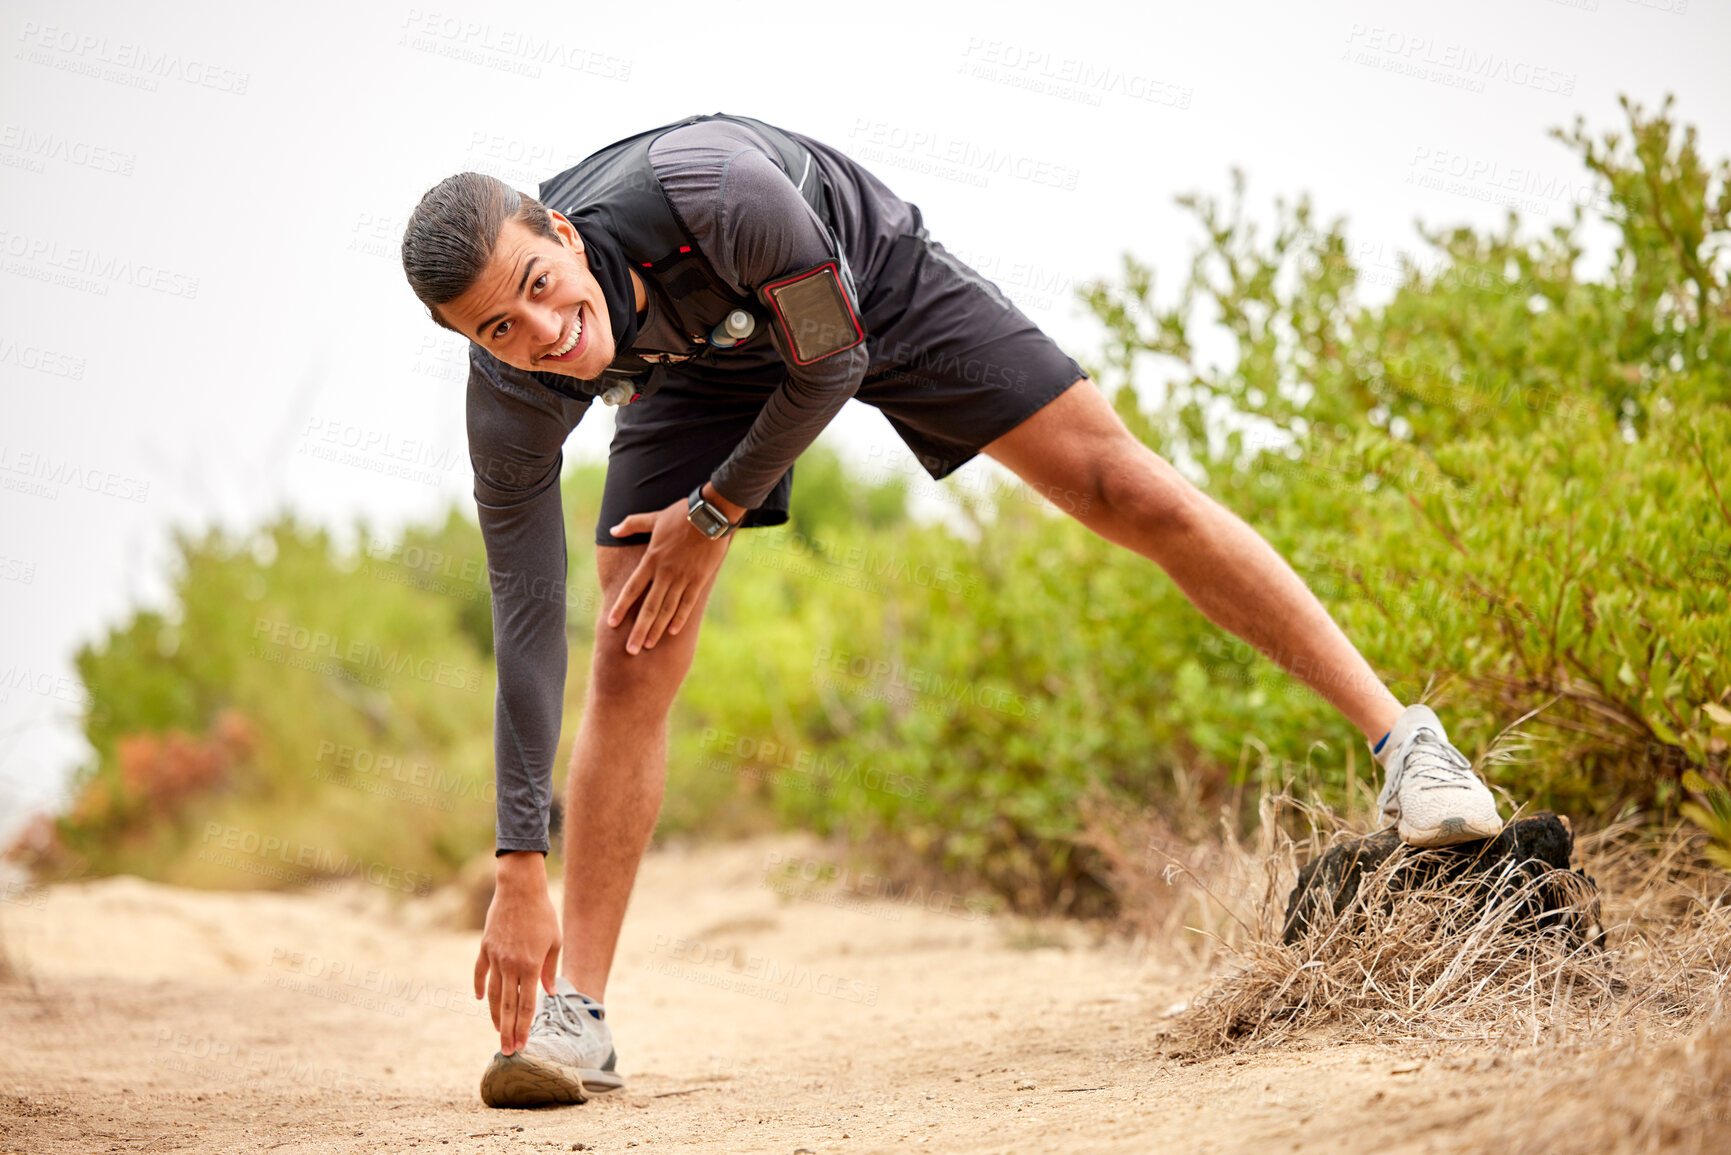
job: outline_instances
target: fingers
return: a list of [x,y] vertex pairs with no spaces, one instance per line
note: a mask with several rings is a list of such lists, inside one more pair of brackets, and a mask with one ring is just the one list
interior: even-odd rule
[[636,534],[652,532],[657,515],[656,513],[639,513],[629,515],[611,528],[610,533],[615,536],[628,536]]
[[636,617],[631,633],[626,644],[627,654],[636,654],[640,652],[651,628],[659,615],[663,604],[667,599],[667,586],[664,580],[651,584]]
[[477,959],[474,972],[474,992],[477,999],[485,998],[485,984],[489,970],[488,957],[485,946],[483,946]]
[[496,1029],[501,1029],[501,1038],[502,1050],[505,1041],[501,1023],[501,1002],[503,983],[502,969],[495,964],[490,971],[487,988],[487,996],[492,1020]]
[[555,994],[555,984],[560,947],[557,943],[548,953],[543,963],[541,977],[542,988],[550,995]]
[[696,600],[694,595],[688,598],[686,593],[693,588],[689,585],[682,585],[662,600],[661,605],[645,637],[646,648],[653,648],[676,615],[686,602]]
[[630,606],[635,602],[649,584],[651,572],[650,554],[646,551],[624,585],[609,612],[608,623],[610,628],[618,628]]
[[[501,1032],[501,1051],[509,1056],[519,1047],[517,1021],[520,1009],[518,980],[516,974],[506,974],[501,983],[502,989],[496,1022]],[[501,973],[504,968],[495,969],[495,974]]]
[[513,1030],[514,1048],[520,1049],[527,1044],[531,1026],[537,1006],[537,1000],[534,983],[535,973],[532,966],[520,975],[521,985],[511,984],[518,994],[511,1023]]
[[668,636],[677,636],[700,601],[700,596],[695,587],[688,587],[679,599],[677,609],[667,627]]

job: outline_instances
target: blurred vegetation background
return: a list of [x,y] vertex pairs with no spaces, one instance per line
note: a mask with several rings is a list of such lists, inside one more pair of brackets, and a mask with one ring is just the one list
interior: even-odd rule
[[[1726,254],[1731,169],[1705,162],[1668,101],[1653,112],[1628,103],[1617,132],[1558,131],[1603,190],[1595,204],[1620,238],[1608,272],[1580,280],[1583,214],[1533,236],[1511,211],[1504,229],[1424,232],[1430,255],[1393,269],[1359,266],[1343,221],[1320,222],[1307,198],[1277,202],[1271,227],[1250,220],[1239,173],[1226,197],[1185,197],[1202,239],[1174,293],[1157,296],[1154,272],[1127,256],[1121,274],[1084,294],[1104,333],[1091,372],[1138,435],[1271,538],[1404,700],[1431,700],[1469,756],[1497,750],[1490,779],[1515,803],[1558,808],[1592,825],[1635,810],[1655,825],[1693,822],[1705,852],[1731,866],[1731,797],[1724,788],[1731,726],[1731,309]],[[910,460],[855,474],[817,450],[799,463],[792,526],[740,535],[710,603],[698,659],[673,715],[668,789],[658,837],[726,837],[786,825],[842,836],[900,873],[940,870],[1024,909],[1101,910],[1111,905],[1083,820],[1093,800],[1152,809],[1185,838],[1254,816],[1259,795],[1285,786],[1365,818],[1379,781],[1359,736],[1303,685],[1200,616],[1156,569],[1055,512],[1080,495],[1040,496],[977,471],[946,484],[962,507],[949,525],[910,520],[909,493],[932,485]],[[68,814],[26,831],[15,852],[37,863],[209,886],[278,885],[387,863],[424,888],[492,847],[491,614],[482,541],[467,508],[387,543],[362,527],[357,550],[286,516],[249,534],[182,537],[172,611],[144,610],[78,655],[94,757]],[[577,725],[597,601],[590,536],[602,471],[569,472],[571,670],[558,781]],[[1394,279],[1386,305],[1362,304],[1360,286]],[[1198,349],[1231,344],[1218,365]]]

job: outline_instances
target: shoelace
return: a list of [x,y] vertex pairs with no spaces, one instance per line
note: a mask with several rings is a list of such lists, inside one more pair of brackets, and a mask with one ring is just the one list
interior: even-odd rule
[[1414,733],[1402,764],[1402,778],[1410,774],[1420,783],[1418,788],[1425,790],[1468,787],[1476,784],[1470,762],[1458,751],[1428,728],[1421,728]]
[[[556,995],[542,998],[531,1029],[541,1025],[550,1029],[556,1026],[574,1035],[581,1036],[585,1033],[588,1006],[575,997]],[[579,1009],[573,1011],[566,1002],[576,1003]]]

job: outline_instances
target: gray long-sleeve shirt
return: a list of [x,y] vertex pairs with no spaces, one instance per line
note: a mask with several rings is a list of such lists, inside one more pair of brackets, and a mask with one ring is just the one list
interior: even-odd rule
[[[498,683],[495,730],[498,850],[546,851],[553,759],[559,736],[566,669],[567,560],[559,485],[563,444],[590,404],[556,392],[527,372],[507,366],[472,343],[466,414],[476,502],[491,574]],[[728,285],[744,295],[782,275],[812,267],[832,256],[825,228],[774,159],[774,149],[749,127],[726,121],[705,121],[667,131],[651,148],[649,158],[675,212],[693,235],[699,250]],[[864,344],[804,366],[795,365],[777,326],[770,325],[772,339],[788,370],[744,438],[710,479],[719,493],[742,506],[755,507],[858,388],[868,361]],[[894,239],[915,229],[916,211],[844,154],[799,136],[829,181],[832,225],[863,295]],[[650,292],[650,306],[629,351],[683,354],[695,351]],[[700,356],[712,368],[726,368],[729,352],[706,347]]]

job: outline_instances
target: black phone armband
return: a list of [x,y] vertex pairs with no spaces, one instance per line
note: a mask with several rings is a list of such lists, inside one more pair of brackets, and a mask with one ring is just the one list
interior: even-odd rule
[[767,306],[795,364],[803,366],[854,347],[866,339],[850,286],[838,261],[830,259],[812,268],[774,280],[758,290],[756,295]]

